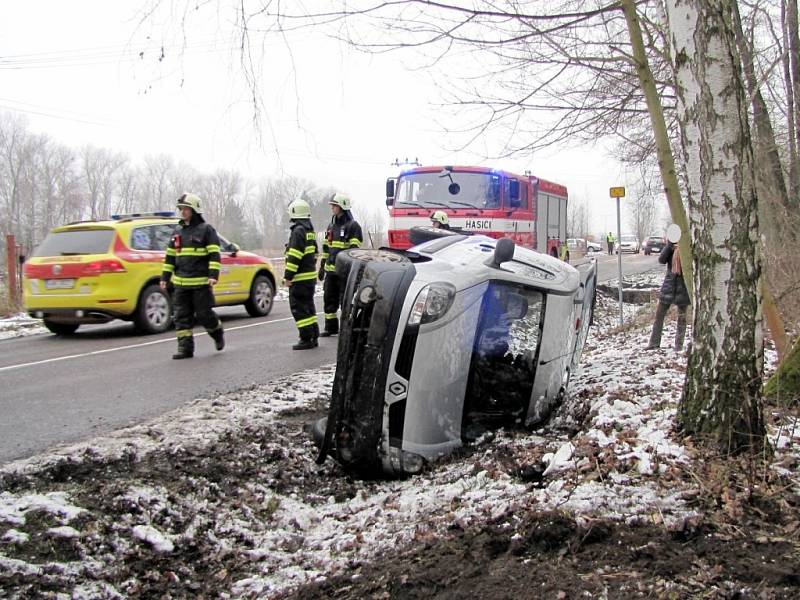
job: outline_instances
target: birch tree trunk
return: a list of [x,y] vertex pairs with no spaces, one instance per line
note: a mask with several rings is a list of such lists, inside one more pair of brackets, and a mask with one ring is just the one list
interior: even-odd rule
[[763,338],[760,287],[762,274],[758,243],[758,222],[753,151],[748,122],[748,104],[735,37],[733,8],[727,0],[666,0],[670,39],[675,65],[682,147],[688,174],[689,217],[694,251],[695,301],[693,339],[679,411],[679,424],[685,433],[706,439],[724,451],[762,448],[765,434],[761,393],[763,357]]
[[784,15],[785,21],[783,29],[785,33],[787,51],[785,61],[785,75],[787,91],[789,142],[790,140],[789,157],[789,176],[790,196],[795,208],[800,204],[800,158],[798,158],[798,145],[800,145],[800,34],[798,20],[798,0],[786,0],[784,4]]

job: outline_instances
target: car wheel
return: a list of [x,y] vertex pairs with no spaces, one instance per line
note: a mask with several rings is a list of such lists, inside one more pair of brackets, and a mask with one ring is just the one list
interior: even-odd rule
[[75,323],[65,323],[53,322],[47,319],[44,319],[44,324],[47,329],[54,334],[59,335],[70,335],[76,332],[80,325]]
[[134,318],[134,326],[141,332],[147,334],[154,334],[166,331],[172,325],[172,316],[171,301],[167,293],[156,284],[150,284],[141,293]]
[[270,312],[272,308],[275,290],[271,282],[265,275],[257,275],[252,282],[249,298],[245,303],[245,307],[249,315],[253,317],[260,317],[267,316]]
[[452,230],[442,229],[426,226],[416,226],[409,229],[409,239],[413,247],[414,246],[429,241],[441,238],[455,235],[459,235],[459,233]]
[[348,250],[338,253],[336,257],[335,270],[336,275],[342,278],[343,283],[347,279],[351,266],[354,261],[371,262],[391,262],[398,263],[407,262],[408,260],[404,255],[397,251],[380,249],[379,250],[371,249],[360,248]]

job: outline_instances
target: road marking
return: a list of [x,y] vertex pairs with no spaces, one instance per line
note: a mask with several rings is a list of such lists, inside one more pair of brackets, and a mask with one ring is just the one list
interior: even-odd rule
[[[0,367],[0,372],[27,367],[62,361],[72,359],[104,354],[123,350],[139,348],[169,342],[175,342],[175,337],[162,339],[140,343],[77,354],[63,356],[25,363]],[[227,328],[224,331],[231,331],[287,321],[293,321],[292,317],[284,318]],[[207,335],[207,332],[203,331],[194,335]],[[320,312],[316,315],[324,314],[324,312]]]

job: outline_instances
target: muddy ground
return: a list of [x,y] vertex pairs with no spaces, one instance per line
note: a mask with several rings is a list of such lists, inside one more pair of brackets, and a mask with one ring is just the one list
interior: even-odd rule
[[[302,589],[283,598],[387,598],[494,599],[548,598],[559,599],[582,598],[800,598],[800,560],[796,541],[784,537],[775,522],[786,522],[792,515],[774,508],[752,514],[740,527],[722,528],[706,522],[690,531],[670,533],[652,526],[627,527],[600,521],[580,527],[570,517],[556,513],[523,515],[521,524],[503,519],[474,530],[454,529],[450,537],[421,545],[365,565],[354,566],[352,574]],[[795,502],[791,509],[795,517],[799,508]]]
[[[578,522],[566,514],[552,511],[513,513],[465,529],[455,522],[445,536],[427,537],[368,561],[353,560],[345,572],[325,581],[266,596],[286,598],[800,598],[800,550],[798,546],[800,499],[794,491],[775,488],[773,483],[746,481],[747,464],[710,461],[692,476],[711,481],[693,501],[704,514],[677,531],[655,526],[631,526],[600,520]],[[253,501],[244,482],[263,481],[280,493],[296,495],[311,503],[352,498],[370,488],[370,482],[353,480],[329,462],[316,470],[286,454],[292,443],[310,452],[303,424],[322,412],[318,409],[298,412],[270,428],[226,434],[200,456],[190,451],[156,453],[143,460],[65,464],[32,476],[4,477],[1,489],[7,492],[59,490],[68,492],[87,512],[71,524],[83,532],[82,543],[46,534],[58,522],[51,514],[29,515],[24,529],[32,538],[16,552],[5,544],[6,556],[42,566],[40,572],[12,573],[0,571],[0,598],[235,598],[230,592],[233,582],[249,573],[244,551],[253,544],[246,534],[235,541],[240,547],[222,551],[199,532],[213,532],[219,505],[239,507],[243,516],[269,525],[271,505]],[[164,489],[168,502],[150,514],[151,522],[166,530],[185,531],[193,520],[199,533],[166,556],[146,547],[123,545],[115,531],[151,508],[130,497],[131,482],[153,489]],[[64,576],[52,564],[83,561],[81,577],[91,579],[94,560],[106,564],[96,576],[104,585],[84,587],[81,594],[69,594]],[[540,473],[515,462],[519,457],[509,456],[504,466],[518,481],[540,486]],[[201,489],[207,503],[203,510],[181,505]],[[470,461],[469,451],[449,460]]]

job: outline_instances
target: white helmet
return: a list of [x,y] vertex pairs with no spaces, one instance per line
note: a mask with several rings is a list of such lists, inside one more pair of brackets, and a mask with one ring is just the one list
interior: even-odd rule
[[193,209],[195,213],[202,214],[201,205],[201,201],[199,197],[194,194],[189,193],[185,193],[179,197],[177,201],[177,207],[181,208],[185,207]]
[[328,204],[339,206],[342,210],[350,210],[350,206],[351,204],[350,199],[346,194],[337,193],[332,196]]
[[290,219],[307,219],[311,217],[311,208],[307,201],[300,199],[296,199],[289,204],[288,211]]
[[434,221],[438,222],[443,225],[449,225],[449,219],[447,215],[444,211],[438,210],[433,212],[430,218],[433,222]]

